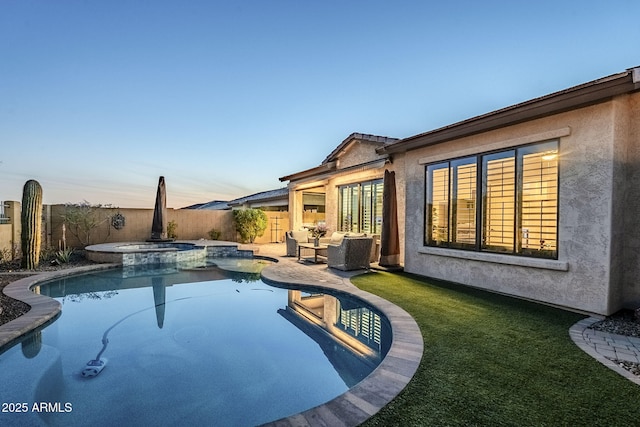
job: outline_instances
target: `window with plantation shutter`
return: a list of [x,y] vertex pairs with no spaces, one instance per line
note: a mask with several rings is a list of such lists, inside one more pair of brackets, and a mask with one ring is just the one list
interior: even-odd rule
[[426,165],[425,226],[425,245],[550,258],[557,258],[558,210],[558,141],[552,141],[506,150]]
[[521,252],[525,254],[554,256],[557,251],[558,184],[557,148],[550,144],[544,149],[533,152],[522,150],[521,155],[521,200],[520,215],[521,231],[519,247]]
[[483,157],[483,167],[484,171],[483,178],[483,239],[482,248],[487,250],[501,252],[515,252],[515,218],[516,196],[515,151],[505,152]]
[[340,231],[365,233],[372,234],[381,234],[382,214],[383,180],[374,180],[360,183],[341,186],[339,188],[339,206],[338,210]]

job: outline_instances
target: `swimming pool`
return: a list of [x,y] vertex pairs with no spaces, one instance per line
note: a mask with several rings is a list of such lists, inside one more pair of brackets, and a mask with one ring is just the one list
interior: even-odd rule
[[[294,289],[273,287],[255,279],[255,273],[241,273],[232,265],[225,268],[197,268],[190,270],[157,272],[142,269],[138,274],[116,270],[62,279],[39,286],[36,290],[59,300],[63,305],[62,315],[48,327],[0,355],[3,383],[11,385],[0,392],[2,402],[27,403],[28,413],[1,413],[2,425],[43,422],[47,425],[108,425],[121,424],[170,425],[192,423],[212,425],[255,425],[297,413],[332,399],[368,375],[384,356],[390,345],[389,324],[383,316],[353,299]],[[80,374],[87,363],[99,355],[108,361],[103,371],[93,378],[83,378]],[[44,412],[33,412],[33,404],[50,403]],[[10,373],[23,372],[22,380]]]

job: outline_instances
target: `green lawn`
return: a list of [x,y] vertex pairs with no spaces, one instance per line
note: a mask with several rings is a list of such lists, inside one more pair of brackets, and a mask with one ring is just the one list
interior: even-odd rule
[[377,272],[351,278],[356,286],[395,303],[411,314],[418,323],[424,339],[424,355],[417,373],[403,392],[363,425],[370,426],[461,426],[623,426],[640,425],[640,387],[600,364],[574,345],[568,333],[570,327],[584,316],[550,307],[469,288],[410,275]]

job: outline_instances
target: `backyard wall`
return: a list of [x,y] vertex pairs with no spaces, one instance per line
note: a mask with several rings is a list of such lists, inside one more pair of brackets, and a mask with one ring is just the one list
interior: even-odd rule
[[12,259],[17,256],[20,249],[20,237],[21,233],[20,210],[21,203],[14,201],[5,201],[3,223],[0,223],[0,260],[4,261]]
[[[222,233],[218,240],[237,241],[237,234],[234,227],[232,210],[215,210],[167,209],[167,222],[175,221],[177,225],[176,235],[178,240],[188,240],[209,239],[208,233],[213,227]],[[119,230],[109,226],[108,221],[96,228],[91,240],[91,244],[131,241],[144,241],[150,238],[153,215],[153,209],[133,209],[123,208],[113,209],[101,208],[98,215],[104,218],[120,213],[125,219],[125,226]],[[279,241],[283,241],[285,232],[288,228],[288,212],[265,212],[270,219],[264,235],[257,239],[255,243],[267,243]],[[65,205],[51,205],[50,214],[45,216],[48,222],[46,226],[51,246],[57,248],[62,239],[62,216],[65,210]],[[67,227],[66,234],[67,247],[83,247],[80,242]]]

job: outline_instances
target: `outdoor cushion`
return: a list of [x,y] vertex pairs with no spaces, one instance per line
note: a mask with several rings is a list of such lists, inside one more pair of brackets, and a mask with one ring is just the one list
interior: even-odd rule
[[330,239],[328,243],[331,244],[340,244],[346,234],[347,233],[341,232],[336,232],[333,232]]

